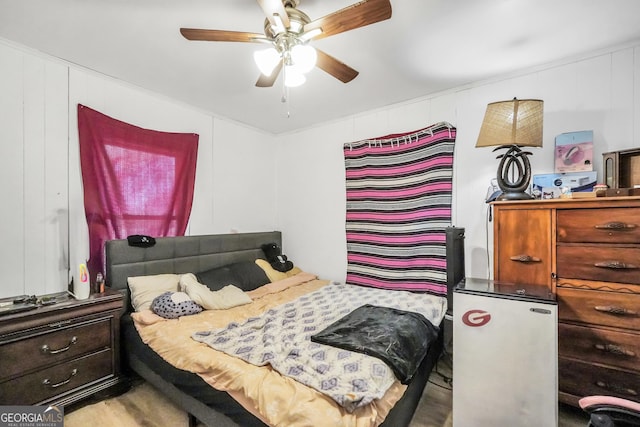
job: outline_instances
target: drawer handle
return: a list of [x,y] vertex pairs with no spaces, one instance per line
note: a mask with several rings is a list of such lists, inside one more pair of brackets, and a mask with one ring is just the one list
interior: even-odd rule
[[619,386],[610,384],[603,381],[597,381],[596,384],[597,386],[619,394],[623,394],[632,396],[636,396],[639,394],[636,390],[629,388]]
[[597,229],[614,230],[618,230],[635,229],[637,226],[634,224],[629,224],[621,222],[610,222],[605,224],[599,225],[595,225],[596,230]]
[[611,314],[620,315],[637,315],[637,311],[626,309],[622,307],[614,306],[595,306],[594,308],[596,311],[603,312]]
[[73,369],[68,378],[60,382],[52,385],[49,379],[44,379],[42,383],[44,383],[42,384],[51,388],[57,388],[64,385],[68,384],[77,373],[77,369]]
[[632,357],[634,357],[637,355],[632,351],[628,350],[618,345],[612,344],[597,344],[593,346],[599,350],[609,353],[617,355]]
[[509,258],[513,261],[515,261],[525,263],[537,262],[541,262],[540,258],[529,256],[531,255],[521,254],[523,255],[518,255],[512,256]]
[[636,269],[640,268],[637,265],[624,263],[619,261],[606,261],[604,262],[598,262],[594,264],[597,267],[603,268],[618,269]]
[[59,349],[53,350],[51,350],[47,344],[46,344],[41,347],[41,351],[46,354],[57,354],[62,353],[68,351],[71,347],[72,345],[76,344],[77,340],[77,336],[73,336],[67,346]]

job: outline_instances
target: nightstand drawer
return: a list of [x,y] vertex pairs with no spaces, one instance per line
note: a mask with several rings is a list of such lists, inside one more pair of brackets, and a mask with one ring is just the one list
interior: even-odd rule
[[0,381],[37,369],[45,367],[86,354],[111,347],[111,317],[72,325],[62,329],[52,329],[51,332],[38,334],[32,337],[0,346],[0,359],[2,363],[0,367]]
[[5,382],[0,384],[0,403],[7,405],[30,405],[37,404],[51,398],[113,375],[113,353],[109,348],[96,353],[73,360]]
[[578,358],[590,362],[609,365],[635,371],[640,369],[640,335],[613,330],[609,330],[565,324],[559,324],[558,348],[560,357]]
[[636,330],[640,330],[640,294],[619,293],[591,290],[563,288],[557,287],[558,315],[560,321],[575,321],[584,323]]
[[632,400],[636,402],[640,400],[640,375],[621,370],[611,369],[595,364],[587,363],[572,359],[560,357],[558,367],[560,373],[559,380],[559,388],[564,392],[580,397],[592,395],[608,395]]
[[604,243],[640,243],[640,208],[612,208],[608,209],[586,209],[578,211],[572,210],[558,210],[557,215],[557,237],[559,242],[581,242]]
[[611,282],[640,284],[640,248],[598,245],[557,246],[557,277]]

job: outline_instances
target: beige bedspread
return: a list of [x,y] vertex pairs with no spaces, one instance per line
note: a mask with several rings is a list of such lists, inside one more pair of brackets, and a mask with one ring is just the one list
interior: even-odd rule
[[327,285],[328,281],[320,280],[308,273],[300,273],[295,276],[263,286],[248,293],[254,299],[252,303],[224,310],[206,310],[199,314],[154,323],[142,321],[143,314],[137,312],[132,315],[142,340],[167,361],[177,368],[197,373],[209,384],[219,390],[226,391],[248,410],[269,425],[293,427],[330,425],[360,427],[380,425],[393,406],[402,396],[406,387],[396,380],[383,398],[349,413],[329,397],[290,378],[284,376],[267,366],[255,366],[191,339],[194,332],[224,327],[232,321],[239,322]]

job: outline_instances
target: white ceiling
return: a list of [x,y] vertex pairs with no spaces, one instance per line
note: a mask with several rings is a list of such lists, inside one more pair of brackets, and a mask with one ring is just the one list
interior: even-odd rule
[[[265,47],[259,44],[246,43],[186,41],[179,33],[179,27],[218,29],[262,33],[264,18],[262,10],[255,0],[0,0],[0,37],[203,109],[276,134],[303,128],[481,80],[564,59],[577,57],[640,39],[640,0],[391,0],[393,16],[389,20],[315,41],[314,45],[359,71],[359,77],[346,85],[319,69],[313,69],[302,87],[289,89],[289,103],[281,103],[283,92],[281,77],[271,89],[254,87],[259,73],[253,61],[252,52]],[[299,8],[313,20],[352,4],[357,0],[301,0]]]

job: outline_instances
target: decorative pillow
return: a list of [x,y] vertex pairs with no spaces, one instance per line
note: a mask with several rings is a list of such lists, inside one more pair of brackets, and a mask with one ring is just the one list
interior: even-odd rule
[[240,280],[239,287],[245,291],[250,291],[270,282],[270,280],[264,271],[252,261],[248,261],[246,262],[240,262],[232,264],[229,266],[234,273]]
[[271,282],[275,282],[281,280],[291,277],[303,271],[298,267],[294,267],[290,270],[286,272],[280,272],[276,270],[271,266],[269,262],[263,259],[256,259],[255,264],[261,268],[265,273]]
[[234,285],[244,291],[249,291],[270,282],[270,280],[262,269],[256,266],[255,262],[247,261],[227,265],[196,273],[197,281],[205,285],[212,291],[217,291],[230,284]]
[[235,284],[240,280],[234,275],[229,266],[223,266],[200,272],[195,274],[197,281],[207,286],[212,291],[216,291],[229,284]]
[[225,309],[252,302],[251,298],[240,289],[233,285],[228,285],[217,291],[212,291],[206,286],[198,282],[194,274],[189,273],[182,276],[180,280],[180,287],[181,291],[186,293],[191,299],[205,309]]
[[154,298],[168,291],[178,291],[180,275],[176,274],[158,274],[160,275],[138,276],[128,277],[127,281],[131,292],[131,302],[135,311],[140,311],[149,309]]
[[174,319],[183,316],[196,314],[202,312],[203,308],[194,301],[185,292],[166,292],[156,297],[152,302],[151,307],[152,311],[159,316],[169,319]]

